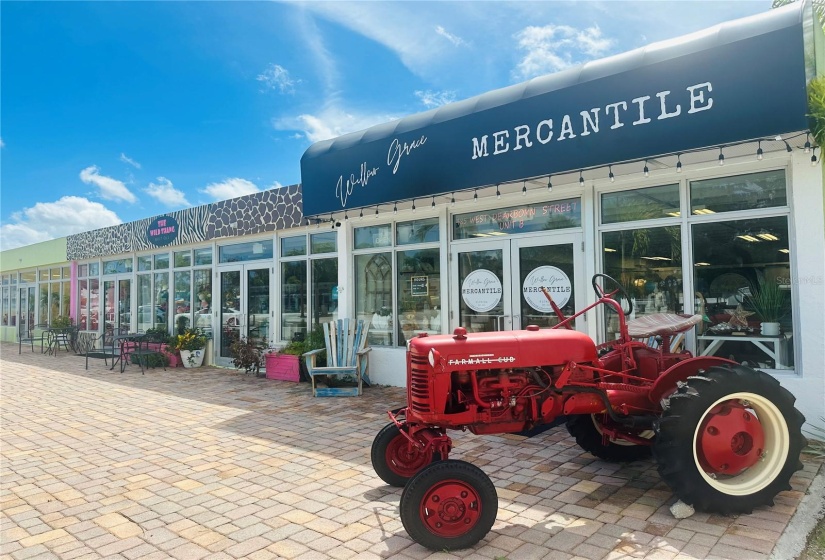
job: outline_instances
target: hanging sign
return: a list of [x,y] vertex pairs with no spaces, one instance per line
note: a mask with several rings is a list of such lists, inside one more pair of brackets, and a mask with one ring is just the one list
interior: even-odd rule
[[523,298],[535,310],[542,313],[549,313],[553,311],[549,301],[541,290],[542,287],[546,288],[559,308],[564,307],[569,300],[572,290],[570,279],[565,272],[554,266],[541,266],[532,270],[525,278],[522,289]]
[[428,296],[428,276],[415,276],[411,278],[411,296],[415,297],[419,297]]
[[466,305],[475,311],[481,313],[489,311],[496,307],[500,301],[502,296],[502,285],[498,276],[494,273],[485,269],[479,269],[470,273],[465,279],[462,284],[462,298]]
[[165,246],[170,244],[176,240],[178,235],[179,229],[178,223],[176,219],[170,216],[161,216],[151,222],[147,229],[147,240],[152,244],[156,246]]

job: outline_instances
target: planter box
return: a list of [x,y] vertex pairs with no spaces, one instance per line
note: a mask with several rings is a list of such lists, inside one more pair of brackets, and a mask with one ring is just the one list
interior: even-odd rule
[[287,381],[298,382],[300,378],[299,367],[299,356],[283,354],[272,354],[266,354],[265,363],[266,378]]

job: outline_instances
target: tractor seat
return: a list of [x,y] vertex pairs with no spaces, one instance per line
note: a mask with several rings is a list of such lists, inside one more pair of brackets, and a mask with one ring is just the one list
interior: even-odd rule
[[690,315],[659,313],[643,316],[627,322],[628,334],[630,338],[641,338],[653,336],[667,336],[686,331],[702,321],[702,315]]

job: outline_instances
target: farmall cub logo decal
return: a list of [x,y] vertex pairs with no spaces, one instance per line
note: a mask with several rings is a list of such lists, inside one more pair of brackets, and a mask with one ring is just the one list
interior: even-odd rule
[[559,268],[552,266],[541,266],[532,270],[525,279],[522,290],[525,301],[534,309],[542,313],[549,313],[553,311],[549,301],[541,290],[542,287],[546,288],[559,308],[564,307],[569,300],[571,293],[571,283],[569,277]]
[[500,301],[502,296],[502,285],[500,280],[496,274],[486,269],[479,269],[470,273],[465,279],[462,285],[462,298],[466,305],[476,312],[483,313],[494,309]]

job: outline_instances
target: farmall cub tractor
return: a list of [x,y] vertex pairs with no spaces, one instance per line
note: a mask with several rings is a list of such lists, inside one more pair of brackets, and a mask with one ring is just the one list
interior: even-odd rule
[[[547,291],[543,290],[560,322],[549,330],[528,325],[527,330],[468,334],[464,328],[456,328],[453,335],[420,336],[410,340],[407,364],[407,407],[388,412],[392,421],[377,434],[371,449],[372,464],[379,477],[392,486],[404,486],[399,508],[404,528],[415,541],[432,550],[470,548],[489,532],[497,516],[498,500],[493,483],[481,469],[465,461],[447,459],[453,446],[447,430],[468,430],[474,434],[517,433],[565,416],[567,429],[583,449],[606,461],[631,461],[654,455],[659,473],[679,499],[701,511],[727,514],[749,512],[755,507],[772,504],[776,493],[790,489],[789,479],[802,465],[798,457],[806,442],[800,431],[805,418],[794,406],[795,398],[771,376],[722,358],[669,352],[671,338],[694,327],[702,317],[659,313],[627,322],[623,306],[631,301],[620,284],[608,276],[598,273],[592,280],[597,302],[568,318],[564,316]],[[620,337],[598,347],[590,337],[572,329],[572,320],[599,305],[609,306],[618,316]],[[659,337],[658,349],[633,339]]]

